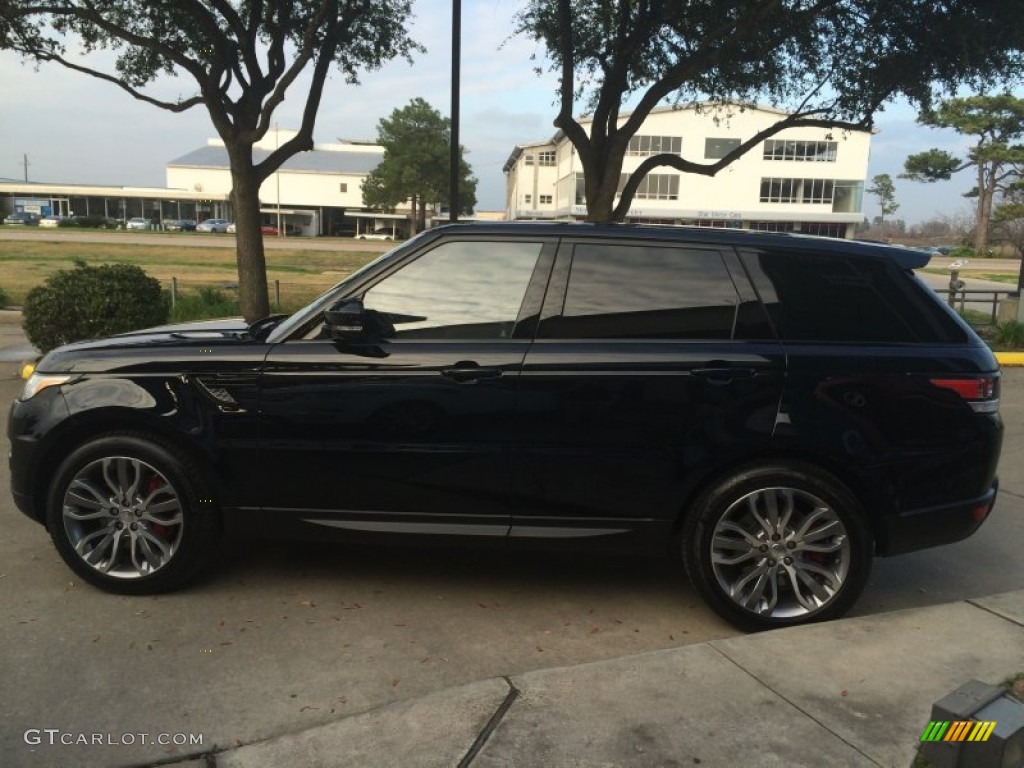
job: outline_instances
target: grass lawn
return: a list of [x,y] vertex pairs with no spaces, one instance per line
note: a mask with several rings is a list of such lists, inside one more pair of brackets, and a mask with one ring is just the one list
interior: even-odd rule
[[[1016,287],[1018,280],[1018,273],[1015,267],[1014,272],[991,272],[963,271],[960,275],[961,279],[967,278],[991,281],[1011,284]],[[948,268],[944,268],[927,267],[915,271],[948,276],[950,272]]]
[[[0,241],[0,285],[13,305],[20,305],[31,288],[42,283],[54,271],[72,267],[75,260],[80,259],[89,264],[125,263],[138,265],[168,288],[172,277],[177,277],[180,292],[186,294],[201,286],[223,287],[238,282],[234,250],[221,247],[178,247],[167,245],[19,241]],[[267,248],[266,256],[272,301],[274,280],[280,280],[282,305],[287,309],[296,309],[324,291],[344,277],[379,255],[373,252],[359,251],[320,251]]]

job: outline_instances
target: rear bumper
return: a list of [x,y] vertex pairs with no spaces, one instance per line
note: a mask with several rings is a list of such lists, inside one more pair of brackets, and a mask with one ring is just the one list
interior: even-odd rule
[[906,511],[884,520],[881,555],[894,555],[951,543],[962,540],[972,535],[988,517],[994,506],[998,489],[998,477],[987,492],[975,498],[948,504]]

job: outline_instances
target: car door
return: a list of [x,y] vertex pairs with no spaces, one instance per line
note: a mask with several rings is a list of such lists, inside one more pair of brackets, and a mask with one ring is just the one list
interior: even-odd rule
[[321,331],[280,343],[268,354],[261,387],[262,440],[265,510],[292,514],[311,524],[351,530],[505,536],[510,520],[507,436],[515,418],[516,383],[536,320],[555,249],[554,240],[450,237],[432,241],[346,298],[361,298],[365,307],[390,317],[394,331],[361,344],[324,338]]
[[663,535],[680,510],[680,500],[697,479],[736,458],[755,454],[770,441],[782,390],[784,363],[782,350],[734,252],[727,248],[655,241],[565,239],[560,247],[535,342],[526,354],[520,384],[513,537],[557,537],[638,534]]

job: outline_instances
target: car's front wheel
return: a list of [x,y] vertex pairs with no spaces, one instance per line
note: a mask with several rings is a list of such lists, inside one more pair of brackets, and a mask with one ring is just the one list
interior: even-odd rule
[[200,470],[169,446],[140,435],[109,435],[87,442],[72,452],[59,467],[48,501],[47,525],[55,546],[67,564],[86,581],[107,591],[128,594],[150,594],[178,588],[190,581],[210,562],[220,534],[220,521],[212,499],[204,487]]
[[840,617],[853,605],[867,582],[872,560],[872,539],[856,499],[837,479],[810,466],[784,463],[747,468],[711,486],[697,500],[683,526],[683,559],[688,574],[700,594],[719,615],[742,629],[757,630],[794,625]]

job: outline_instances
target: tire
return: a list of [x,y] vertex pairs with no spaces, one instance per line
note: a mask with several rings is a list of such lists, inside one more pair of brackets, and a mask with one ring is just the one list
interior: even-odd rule
[[212,560],[221,532],[220,516],[195,464],[170,446],[143,434],[106,435],[79,446],[66,458],[57,471],[47,503],[47,526],[56,548],[69,567],[84,580],[104,590],[121,594],[153,594],[180,588],[194,579]]
[[851,492],[835,478],[813,467],[795,463],[778,463],[749,467],[714,484],[697,498],[682,528],[682,554],[686,572],[702,597],[717,614],[741,629],[753,631],[804,624],[838,618],[853,606],[868,581],[873,555],[873,542],[861,508]]

